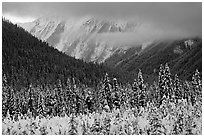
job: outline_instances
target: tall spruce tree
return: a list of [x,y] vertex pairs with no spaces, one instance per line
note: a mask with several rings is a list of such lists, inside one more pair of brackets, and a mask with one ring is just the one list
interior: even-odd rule
[[131,97],[130,95],[131,101],[131,106],[134,107],[138,107],[139,103],[139,96],[140,92],[139,94],[140,91],[139,90],[138,83],[136,79],[135,78],[132,86],[132,90],[133,90]]
[[117,80],[115,77],[113,80],[113,101],[114,105],[116,108],[120,108],[120,94]]
[[183,99],[186,99],[188,103],[190,100],[190,86],[188,81],[185,81],[183,87],[184,92],[183,90],[184,94],[183,95]]
[[164,88],[164,92],[166,93],[163,93],[167,96],[166,97],[171,99],[172,89],[172,82],[170,70],[168,65],[166,62],[164,70],[164,81],[165,83]]
[[176,102],[178,102],[178,100],[182,98],[181,89],[181,84],[177,74],[175,74],[174,81],[174,89]]
[[7,102],[8,106],[8,108],[10,115],[14,116],[13,115],[15,114],[16,102],[15,103],[16,97],[14,91],[14,90],[12,87],[10,90],[9,88],[9,93]]
[[67,78],[66,86],[65,93],[66,91],[65,95],[65,99],[66,105],[65,107],[67,115],[69,115],[71,112],[71,107],[70,106],[72,98],[71,99],[72,94],[71,96],[72,92],[71,86],[71,82],[70,78]]
[[28,101],[28,108],[30,111],[32,113],[34,109],[34,105],[33,107],[34,103],[34,90],[32,84],[30,84],[29,87],[28,92],[29,96]]
[[161,63],[159,71],[159,78],[158,82],[159,88],[159,99],[158,102],[159,100],[159,105],[161,105],[163,96],[165,92],[165,74],[163,65]]
[[8,89],[9,87],[8,86],[7,79],[5,74],[3,74],[2,81],[2,116],[6,116],[8,108],[7,99],[8,101]]
[[107,102],[110,108],[111,107],[112,109],[112,104],[111,91],[111,87],[110,80],[107,72],[105,75],[105,77],[103,83],[103,87],[105,98],[104,102]]
[[139,68],[138,77],[138,82],[137,80],[138,84],[137,84],[139,88],[139,105],[143,107],[145,107],[146,101],[146,88],[145,87],[143,78],[141,70]]
[[192,83],[193,89],[195,96],[203,98],[202,97],[202,91],[201,93],[202,89],[202,84],[199,71],[198,70],[197,68],[192,78]]
[[58,116],[59,115],[63,112],[63,105],[64,99],[62,85],[61,80],[58,80],[58,82],[55,91],[56,89],[55,93],[56,93],[57,104],[56,108],[57,106],[56,110]]

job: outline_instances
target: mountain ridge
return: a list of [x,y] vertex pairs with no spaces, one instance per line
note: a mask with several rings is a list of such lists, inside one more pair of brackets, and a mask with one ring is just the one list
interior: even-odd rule
[[[63,19],[59,17],[42,17],[32,22],[21,24],[17,24],[29,32],[33,35],[44,41],[46,41],[52,46],[65,53],[78,59],[81,59],[87,62],[95,62],[102,63],[116,51],[124,48],[131,47],[131,43],[126,42],[121,44],[121,42],[116,42],[120,39],[117,39],[117,35],[123,35],[119,37],[128,37],[129,33],[136,33],[138,28],[142,26],[142,23],[128,22],[128,21],[100,19],[96,17],[88,16],[78,19]],[[85,55],[89,54],[89,56]]]

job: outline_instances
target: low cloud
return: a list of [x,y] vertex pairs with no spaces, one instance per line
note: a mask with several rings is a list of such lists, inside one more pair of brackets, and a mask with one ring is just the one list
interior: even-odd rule
[[187,33],[182,30],[176,29],[178,30],[168,28],[164,29],[154,27],[156,26],[148,25],[142,25],[135,31],[137,32],[127,32],[119,33],[121,32],[113,33],[101,33],[96,36],[96,40],[99,41],[103,41],[110,44],[110,45],[117,46],[136,46],[141,44],[144,43],[160,40],[167,40],[183,38],[196,36],[194,34],[188,33]]
[[20,2],[16,3],[10,2],[3,2],[2,7],[2,11],[3,15],[9,14],[14,17],[29,18],[38,18],[45,15],[49,15],[54,13],[65,18],[69,18],[74,17],[78,18],[83,17],[87,15],[92,15],[97,16],[103,18],[109,18],[126,20],[127,19],[139,19],[145,24],[150,24],[148,27],[144,27],[139,29],[137,33],[117,34],[101,34],[103,37],[111,42],[118,41],[139,41],[137,42],[146,41],[151,41],[152,39],[156,39],[169,37],[174,38],[172,37],[202,36],[202,2],[181,2],[183,3],[175,2],[148,2],[142,3],[136,2],[132,3],[126,2],[97,2],[93,3],[89,2],[84,3],[80,2],[76,3],[66,2],[67,3],[59,2],[46,2],[28,3]]

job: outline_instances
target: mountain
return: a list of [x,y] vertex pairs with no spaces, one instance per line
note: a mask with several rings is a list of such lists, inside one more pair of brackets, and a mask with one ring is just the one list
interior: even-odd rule
[[[156,77],[160,64],[168,63],[169,64],[173,74],[177,73],[181,77],[184,79],[189,79],[196,68],[201,71],[202,63],[202,40],[199,38],[186,37],[188,38],[170,38],[165,38],[146,40],[139,40],[143,38],[143,31],[151,33],[153,34],[148,36],[154,37],[154,32],[149,31],[148,25],[143,22],[138,21],[122,20],[99,18],[91,16],[87,16],[82,18],[74,18],[66,19],[56,16],[46,16],[29,23],[19,24],[19,25],[38,38],[49,43],[49,45],[68,55],[85,61],[86,62],[93,62],[102,63],[109,67],[110,67],[122,72],[128,72],[132,78],[135,78],[139,69],[141,68],[147,80],[157,80]],[[192,49],[187,48],[184,42],[189,40],[194,42]]]
[[129,72],[133,74],[135,73],[137,74],[139,69],[141,69],[143,73],[147,76],[147,79],[150,79],[157,80],[157,76],[159,71],[160,64],[163,64],[168,63],[170,67],[172,74],[178,74],[178,76],[182,79],[191,79],[192,76],[196,69],[198,69],[201,73],[202,71],[202,40],[199,38],[184,38],[186,39],[174,40],[168,40],[156,41],[152,43],[148,43],[148,46],[144,49],[141,48],[145,46],[144,45],[139,47],[139,45],[137,48],[133,47],[129,49],[123,54],[119,56],[117,55],[119,54],[114,54],[108,58],[105,62],[106,65],[111,67],[114,68]]
[[118,20],[104,19],[100,19],[96,17],[90,16],[86,16],[82,18],[74,19],[72,18],[68,19],[64,19],[60,17],[56,16],[45,16],[47,17],[42,17],[32,22],[20,24],[17,24],[26,29],[30,33],[40,39],[49,43],[49,45],[77,59],[82,59],[87,62],[93,62],[102,63],[113,54],[118,52],[122,50],[126,50],[134,44],[136,43],[128,42],[121,42],[117,35],[122,35],[119,37],[124,37],[130,33],[135,33],[142,27],[143,27],[142,23],[130,21]]
[[75,78],[77,82],[85,84],[89,86],[95,86],[95,84],[99,83],[106,73],[110,74],[111,78],[112,76],[124,79],[125,75],[123,76],[119,76],[118,71],[112,70],[102,65],[99,65],[91,62],[87,63],[81,60],[76,59],[65,54],[52,47],[48,46],[48,44],[36,38],[22,28],[7,21],[3,19],[2,22],[2,71],[6,76],[10,85],[14,85],[12,86],[17,87],[23,86],[26,87],[30,84],[36,85],[40,85],[55,84],[59,78],[63,83],[66,83],[67,78]]

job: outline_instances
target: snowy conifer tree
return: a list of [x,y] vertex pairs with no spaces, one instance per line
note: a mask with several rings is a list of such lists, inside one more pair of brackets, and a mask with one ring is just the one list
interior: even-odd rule
[[106,100],[110,108],[111,107],[112,109],[112,104],[111,91],[111,87],[110,80],[107,72],[105,75],[105,77],[103,83],[103,87],[105,98],[104,102]]
[[164,90],[166,97],[171,99],[172,91],[172,82],[170,70],[168,65],[166,62],[164,70],[164,74],[165,80],[164,78],[165,81]]
[[44,116],[44,111],[45,105],[43,95],[41,92],[38,97],[38,108],[37,113],[40,115]]
[[159,71],[159,78],[158,82],[159,88],[159,99],[158,102],[159,100],[159,105],[161,105],[163,96],[165,92],[165,74],[163,65],[161,63]]
[[65,93],[65,98],[66,106],[65,107],[67,115],[70,114],[71,110],[70,103],[71,105],[71,95],[72,91],[71,86],[71,82],[70,78],[67,78],[66,86]]
[[144,88],[144,82],[141,70],[139,68],[138,77],[138,86],[141,92]]
[[58,80],[58,82],[55,90],[57,102],[57,107],[56,105],[57,109],[56,110],[58,115],[60,115],[61,114],[63,110],[64,96],[62,87],[61,80]]
[[190,87],[189,82],[185,81],[183,88],[184,92],[183,90],[184,94],[183,92],[183,99],[186,99],[188,103],[190,100]]
[[199,71],[198,70],[197,68],[192,78],[192,82],[193,90],[194,93],[192,93],[196,96],[194,97],[201,98],[202,98],[202,84]]
[[146,102],[146,92],[143,78],[141,70],[139,68],[138,77],[138,82],[137,80],[138,84],[137,83],[139,90],[139,106],[145,107],[146,105],[145,106]]
[[113,80],[113,94],[112,99],[114,104],[116,108],[120,108],[120,94],[117,80],[115,77]]
[[34,90],[32,84],[30,84],[29,87],[28,91],[29,95],[28,104],[28,108],[32,113],[34,109],[33,103],[34,105]]
[[8,101],[8,88],[9,88],[7,84],[7,79],[5,74],[3,74],[2,81],[2,116],[6,116],[8,108],[7,99]]
[[69,135],[77,135],[77,121],[76,123],[74,114],[71,114],[71,117],[69,123],[70,126],[69,131]]
[[178,76],[179,75],[175,74],[174,81],[174,89],[176,102],[178,102],[178,100],[182,98],[181,91],[181,84],[179,78],[178,80]]
[[138,83],[136,79],[134,79],[134,84],[133,82],[132,89],[133,91],[130,97],[131,99],[131,103],[132,107],[133,107],[137,106],[138,108],[139,94],[140,91],[139,90]]

